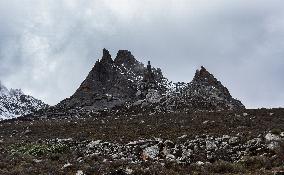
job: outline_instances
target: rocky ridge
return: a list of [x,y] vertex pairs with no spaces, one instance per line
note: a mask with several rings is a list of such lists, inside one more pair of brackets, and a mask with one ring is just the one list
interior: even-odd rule
[[178,83],[173,83],[163,76],[161,69],[152,67],[149,60],[146,68],[142,62],[137,61],[130,51],[124,50],[119,50],[115,59],[113,60],[108,50],[104,49],[102,58],[96,62],[94,66],[75,93],[71,97],[66,99],[59,103],[56,107],[68,109],[78,107],[88,110],[95,111],[118,109],[140,110],[149,110],[157,112],[167,112],[181,110],[185,111],[202,110],[231,110],[244,109],[245,107],[242,103],[231,96],[227,88],[222,85],[219,81],[202,66],[200,70],[197,70],[194,79],[189,83],[180,82]]
[[7,119],[9,119],[32,113],[40,109],[42,109],[48,107],[48,105],[47,105],[41,101],[31,96],[27,95],[26,95],[19,89],[12,89],[8,90],[4,85],[2,85],[0,81],[0,120]]
[[[88,109],[97,110],[110,109],[116,106],[121,106],[127,102],[134,102],[146,96],[145,88],[146,82],[144,75],[147,70],[142,63],[138,62],[131,53],[132,52],[126,50],[122,50],[118,51],[116,58],[113,60],[110,55],[108,50],[104,49],[102,59],[97,61],[85,80],[82,83],[75,93],[71,97],[64,100],[57,106],[63,106],[68,108],[77,107],[83,107]],[[160,69],[151,68],[151,77],[155,76],[155,83],[160,95],[161,94],[165,93],[168,88],[169,81],[163,76]]]

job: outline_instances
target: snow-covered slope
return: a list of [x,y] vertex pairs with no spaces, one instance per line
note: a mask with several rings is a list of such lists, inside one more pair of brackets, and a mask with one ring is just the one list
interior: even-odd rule
[[0,81],[0,120],[10,119],[13,118],[28,114],[43,108],[47,107],[49,105],[47,105],[41,101],[31,96],[27,95],[26,95],[19,89],[12,89],[8,90],[4,85],[2,85]]

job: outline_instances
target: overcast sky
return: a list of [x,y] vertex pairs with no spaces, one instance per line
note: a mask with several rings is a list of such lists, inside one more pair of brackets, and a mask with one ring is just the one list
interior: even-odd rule
[[197,68],[203,65],[229,89],[234,98],[239,98],[248,108],[269,107],[284,107],[284,0],[278,0],[124,0],[0,0],[0,81],[10,88],[21,88],[25,93],[30,94],[52,105],[67,97],[71,96],[86,76],[97,59],[101,58],[103,47],[109,49],[114,58],[118,49],[129,49],[139,61],[145,62],[151,59],[153,67],[160,67],[168,78],[173,81],[191,81]]

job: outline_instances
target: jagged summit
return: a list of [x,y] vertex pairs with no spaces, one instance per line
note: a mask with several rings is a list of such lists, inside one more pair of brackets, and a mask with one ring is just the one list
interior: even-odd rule
[[215,80],[213,75],[208,72],[205,67],[201,66],[201,68],[196,70],[195,77],[194,75],[194,80],[198,80],[202,79],[204,80],[209,78],[210,79],[214,81]]
[[102,58],[100,62],[102,63],[106,63],[110,64],[114,62],[113,61],[110,54],[108,50],[104,48],[103,50],[103,54]]
[[123,65],[127,67],[133,66],[134,65],[138,63],[138,62],[134,57],[130,51],[126,50],[119,50],[114,61],[116,65]]
[[174,85],[163,76],[161,69],[152,67],[150,60],[146,67],[141,62],[137,61],[130,51],[126,50],[119,50],[114,60],[107,49],[103,49],[103,54],[101,59],[96,62],[94,66],[80,86],[72,96],[64,100],[57,105],[70,108],[77,107],[81,107],[93,110],[112,109],[113,107],[124,106],[134,106],[144,108],[152,107],[154,106],[161,111],[172,111],[178,108],[188,110],[196,110],[243,109],[244,107],[241,102],[232,98],[227,88],[222,85],[217,79],[202,66],[200,70],[197,70],[193,80],[189,83],[175,83],[177,89],[173,90]]
[[[115,106],[121,105],[127,102],[132,102],[140,98],[137,92],[146,90],[145,89],[142,84],[142,80],[147,69],[143,64],[136,60],[130,51],[124,50],[119,50],[116,57],[113,62],[108,50],[103,49],[103,55],[101,60],[96,62],[94,66],[86,78],[77,90],[71,97],[67,99],[62,101],[59,105],[70,107],[81,106],[96,110],[98,109],[111,108]],[[151,69],[153,75],[156,73],[157,82],[163,80],[164,80],[162,74],[158,74],[155,68]],[[161,86],[164,82],[160,82]]]
[[193,81],[195,81],[202,82],[200,81],[207,82],[209,84],[213,84],[211,85],[218,83],[217,79],[210,73],[209,73],[205,67],[201,66],[201,68],[197,70],[196,69],[195,77],[194,75]]
[[142,64],[141,63],[137,61],[130,51],[126,50],[120,50],[118,51],[116,56],[114,60],[112,58],[108,50],[104,48],[103,51],[103,55],[100,61],[98,61],[102,64],[106,64],[105,63],[111,64],[113,63],[118,66],[123,66],[127,68],[132,68],[140,64]]
[[205,67],[201,66],[200,70],[196,70],[195,76],[194,77],[191,83],[193,83],[202,84],[206,86],[210,86],[218,89],[223,92],[225,97],[226,96],[231,97],[231,96],[228,89],[222,85],[220,81],[217,80],[214,76],[214,75],[207,71],[207,69]]
[[145,68],[144,69],[144,65],[135,58],[130,51],[126,50],[119,50],[117,53],[116,58],[114,60],[114,64],[118,67],[124,71],[133,72],[134,76],[143,76],[143,72]]
[[213,110],[228,109],[244,109],[245,107],[240,101],[233,98],[230,93],[226,87],[222,85],[222,83],[215,78],[214,75],[207,71],[205,67],[201,66],[201,69],[196,71],[195,75],[193,79],[188,85],[188,86],[183,89],[183,93],[181,94],[186,94],[188,100],[189,99],[190,99],[190,103],[195,107],[193,108],[209,109]]

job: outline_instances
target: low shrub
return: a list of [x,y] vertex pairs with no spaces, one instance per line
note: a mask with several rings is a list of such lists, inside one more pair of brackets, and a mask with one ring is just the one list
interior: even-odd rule
[[68,146],[64,144],[58,143],[60,144],[34,144],[16,145],[12,145],[10,149],[9,149],[11,154],[25,154],[35,156],[41,156],[49,154],[52,154],[63,153],[68,150]]
[[261,156],[254,156],[250,157],[245,157],[241,162],[240,160],[240,164],[242,164],[246,169],[250,169],[251,170],[264,168],[267,169],[271,169],[271,159],[270,161],[267,157]]
[[245,170],[243,165],[238,163],[232,163],[224,161],[219,161],[214,163],[209,167],[209,171],[215,173],[221,174],[228,173],[243,173]]
[[277,128],[273,128],[271,131],[272,134],[276,135],[280,135],[282,131],[281,129]]
[[276,156],[277,154],[278,159],[282,161],[281,163],[284,165],[284,141],[283,141],[279,143],[279,146],[276,151]]

